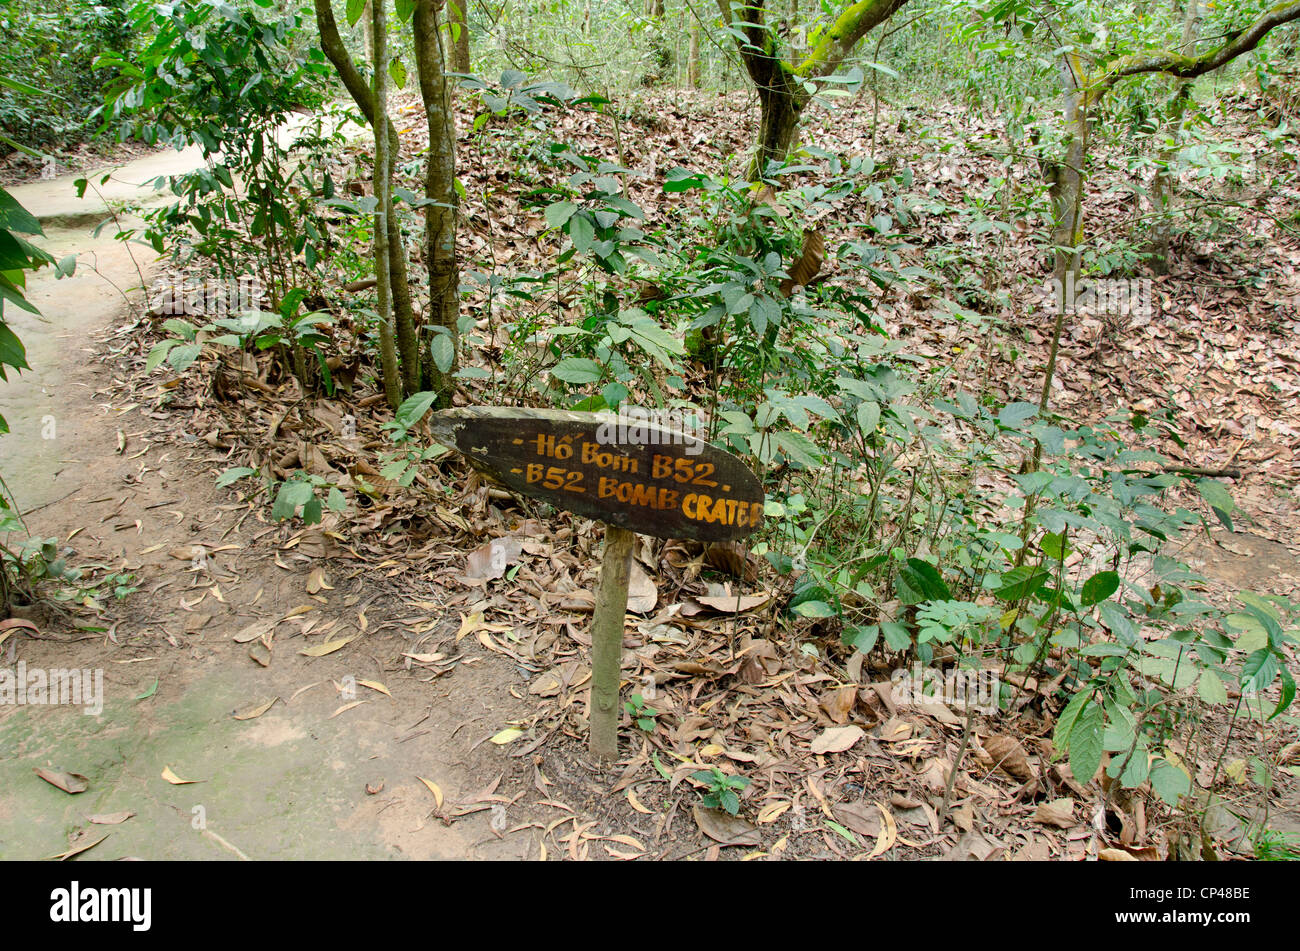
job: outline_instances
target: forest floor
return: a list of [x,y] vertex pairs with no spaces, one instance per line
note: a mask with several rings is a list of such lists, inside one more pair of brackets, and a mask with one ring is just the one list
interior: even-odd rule
[[[0,708],[0,858],[31,858],[81,850],[85,858],[276,857],[948,857],[1001,858],[1163,857],[1176,819],[1122,796],[1102,815],[1097,797],[1048,756],[1051,723],[1032,716],[982,719],[959,772],[951,826],[935,814],[964,722],[945,706],[906,707],[891,696],[888,665],[842,666],[800,648],[827,642],[822,631],[779,623],[779,598],[744,554],[642,539],[623,667],[632,683],[654,684],[655,735],[623,726],[625,759],[610,778],[584,757],[587,628],[599,541],[590,522],[521,504],[449,460],[428,467],[407,492],[378,480],[383,440],[362,388],[306,403],[281,387],[256,386],[258,365],[208,366],[248,385],[223,392],[165,373],[141,374],[153,319],[46,273],[33,277],[32,296],[59,329],[32,365],[58,367],[46,387],[54,410],[28,412],[28,429],[0,442],[0,468],[15,485],[33,534],[75,549],[74,564],[91,566],[76,603],[27,611],[35,627],[8,629],[4,665],[104,670],[103,716],[57,706]],[[1213,242],[1179,244],[1175,273],[1156,280],[1156,317],[1119,335],[1095,319],[1078,320],[1065,341],[1055,406],[1082,423],[1134,403],[1177,406],[1192,438],[1168,451],[1191,466],[1240,467],[1238,528],[1192,541],[1185,551],[1217,599],[1247,588],[1296,597],[1300,586],[1296,484],[1300,483],[1299,242],[1261,217],[1247,228],[1262,239],[1250,266],[1271,279],[1261,287],[1242,279],[1243,260]],[[674,165],[713,166],[742,155],[752,132],[743,100],[675,93],[619,137],[604,116],[573,114],[551,133],[644,172],[633,197],[650,209],[663,200],[656,179]],[[257,457],[382,487],[378,500],[312,528],[271,522],[265,502],[214,487],[214,474]],[[545,255],[539,212],[512,203],[508,157],[484,152],[460,170],[468,190],[464,258],[523,264]],[[899,292],[881,300],[881,322],[917,356],[987,351],[971,329],[924,296]],[[999,307],[1011,347],[992,347],[994,385],[1011,400],[1031,393],[1045,358],[1047,331],[1017,288]],[[997,166],[971,146],[910,158],[917,174],[954,205],[986,185]],[[993,128],[959,109],[885,114],[875,154],[914,154],[906,123],[969,145]],[[1243,831],[1265,797],[1242,770],[1217,783],[1209,825],[1224,856],[1251,853]],[[752,777],[738,821],[700,809],[690,773],[718,762]],[[859,153],[870,148],[871,110],[859,103],[808,129],[821,147]],[[1300,831],[1300,781],[1283,769],[1269,798],[1276,829]],[[37,196],[16,195],[31,211],[61,227],[47,238],[87,252],[83,227]],[[1037,250],[1023,233],[994,251],[1006,272],[1038,273]],[[936,214],[925,226],[937,245],[977,249],[960,216]],[[1133,211],[1103,178],[1090,202],[1096,230]],[[72,796],[35,775],[37,767],[84,776],[90,788]],[[124,288],[138,282],[129,258],[100,261]],[[506,545],[511,569],[502,577],[483,557],[493,539]],[[39,443],[34,425],[52,414],[59,429],[53,447]],[[415,119],[403,131],[406,151],[422,147]],[[1198,783],[1208,783],[1210,763],[1189,755]],[[357,417],[357,440],[344,439],[343,416]],[[753,596],[742,613],[733,608],[737,589]],[[1253,753],[1250,734],[1228,759]],[[466,157],[484,142],[466,135]]]

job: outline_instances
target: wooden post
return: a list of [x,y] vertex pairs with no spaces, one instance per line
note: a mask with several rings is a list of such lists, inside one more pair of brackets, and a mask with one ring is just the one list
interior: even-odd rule
[[636,533],[607,523],[601,569],[591,629],[593,659],[589,748],[596,760],[607,763],[618,760],[618,727],[620,704],[621,657],[633,545]]

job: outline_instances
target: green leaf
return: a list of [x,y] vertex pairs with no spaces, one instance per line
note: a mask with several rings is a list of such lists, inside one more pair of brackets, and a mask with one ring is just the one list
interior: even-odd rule
[[314,491],[312,485],[305,481],[290,481],[281,484],[272,508],[272,517],[278,520],[292,518],[299,506],[307,504],[313,500]]
[[248,476],[257,474],[259,470],[247,467],[235,467],[226,470],[217,477],[216,482],[216,487],[221,488],[228,486],[238,480]]
[[1204,500],[1214,509],[1230,514],[1235,510],[1235,505],[1226,486],[1217,480],[1209,478],[1203,478],[1198,480],[1196,484],[1198,491]]
[[1102,708],[1093,701],[1089,700],[1082,706],[1070,735],[1069,750],[1070,767],[1075,779],[1083,785],[1090,782],[1099,768],[1103,752],[1103,737],[1104,715]]
[[994,592],[995,597],[1003,601],[1017,602],[1037,592],[1050,577],[1049,572],[1029,566],[1021,566],[1004,573],[1001,578],[1002,587]]
[[347,0],[346,9],[346,18],[349,26],[355,26],[363,13],[366,5],[366,0]]
[[0,229],[26,234],[43,235],[39,220],[28,212],[8,191],[0,186]]
[[1121,644],[1131,647],[1138,642],[1138,631],[1127,615],[1122,605],[1112,601],[1103,601],[1100,607],[1101,619]]
[[1212,669],[1203,669],[1198,682],[1198,694],[1203,702],[1212,705],[1225,704],[1229,699],[1221,679]]
[[878,641],[880,634],[880,625],[847,626],[841,634],[841,640],[843,644],[865,654],[870,652]]
[[595,236],[595,225],[587,212],[581,211],[572,216],[568,222],[569,233],[575,248],[579,253],[586,253],[590,248]]
[[1266,689],[1277,678],[1279,670],[1278,662],[1272,651],[1266,648],[1261,648],[1248,656],[1243,664],[1240,679],[1242,694],[1256,694]]
[[9,366],[19,369],[30,369],[26,359],[25,347],[6,323],[0,321],[0,363]]
[[808,600],[800,603],[792,608],[793,613],[810,618],[828,618],[837,616],[836,610],[830,605],[823,601],[817,600]]
[[1171,806],[1176,806],[1180,797],[1191,793],[1191,780],[1186,772],[1163,758],[1158,757],[1153,761],[1149,776],[1152,787],[1164,802]]
[[951,592],[938,569],[927,561],[917,558],[909,558],[905,566],[900,569],[900,575],[904,576],[907,584],[922,596],[922,600],[951,600]]
[[1120,582],[1118,573],[1114,571],[1105,571],[1092,575],[1084,585],[1081,598],[1082,606],[1089,607],[1107,599],[1118,590]]
[[395,85],[399,90],[405,88],[407,77],[407,70],[401,59],[393,59],[389,62],[388,69],[389,75]]
[[202,344],[198,343],[175,346],[167,355],[167,362],[178,372],[182,372],[196,361],[202,350]]
[[423,391],[414,394],[402,402],[395,415],[395,421],[404,429],[409,429],[422,419],[437,398],[437,393],[430,391]]
[[549,205],[545,210],[544,215],[547,225],[551,228],[562,228],[570,219],[578,209],[578,205],[570,201],[562,201]]
[[1282,681],[1282,689],[1278,704],[1268,719],[1272,720],[1287,709],[1294,699],[1296,691],[1296,684],[1290,672],[1286,666],[1280,666],[1279,671]]
[[821,452],[814,442],[805,435],[791,431],[785,431],[774,434],[772,438],[777,448],[786,455],[789,460],[800,468],[811,469],[816,468],[822,464]]
[[857,836],[844,827],[830,820],[825,820],[826,827],[830,829],[856,847],[860,847],[861,843]]
[[881,632],[884,636],[887,644],[892,650],[899,651],[909,648],[912,644],[911,634],[903,624],[893,621],[881,621],[880,626]]
[[168,352],[173,348],[178,345],[179,341],[173,339],[171,340],[163,340],[153,346],[146,358],[145,373],[151,372],[159,366],[167,356]]
[[1022,402],[1014,402],[1004,407],[999,413],[998,418],[999,425],[1006,428],[1015,428],[1038,414],[1038,407],[1032,403]]
[[1057,751],[1062,753],[1068,751],[1070,744],[1070,737],[1081,711],[1090,698],[1091,690],[1085,689],[1075,694],[1061,713],[1056,725],[1053,735],[1053,746]]
[[449,333],[435,333],[430,342],[430,349],[436,367],[442,373],[448,373],[453,365],[455,357],[455,346]]
[[881,411],[878,403],[869,400],[865,400],[858,405],[856,413],[858,425],[864,436],[871,436],[875,431],[880,421]]
[[145,700],[155,695],[160,680],[156,677],[152,685],[134,698],[137,701]]
[[565,382],[575,385],[584,385],[598,382],[604,377],[604,372],[600,365],[590,359],[584,358],[571,357],[563,359],[550,371],[552,376]]

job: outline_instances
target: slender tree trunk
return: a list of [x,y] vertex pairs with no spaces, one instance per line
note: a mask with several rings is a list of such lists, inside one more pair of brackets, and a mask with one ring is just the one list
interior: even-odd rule
[[1067,132],[1064,160],[1052,167],[1050,192],[1055,220],[1052,237],[1054,249],[1053,283],[1058,292],[1057,311],[1039,404],[1040,412],[1047,412],[1065,317],[1074,305],[1067,297],[1076,285],[1081,261],[1082,223],[1082,199],[1085,179],[1083,169],[1087,154],[1089,131],[1088,108],[1089,103],[1084,74],[1077,53],[1063,54],[1061,66],[1062,81],[1065,85],[1065,119]]
[[[416,335],[405,248],[390,191],[386,201],[379,204],[391,226],[387,234],[388,264],[392,307],[403,364],[401,370],[403,383],[408,395],[417,389],[420,376],[418,339]],[[313,0],[322,50],[331,62],[344,85],[366,119],[376,130],[386,128],[387,181],[390,181],[399,149],[399,138],[395,127],[387,115],[377,115],[374,91],[366,82],[341,39],[330,0]],[[372,24],[381,20],[377,17],[372,17]]]
[[[1171,224],[1168,216],[1173,210],[1176,199],[1176,179],[1169,171],[1175,164],[1183,133],[1184,117],[1191,98],[1191,81],[1181,80],[1175,85],[1171,101],[1170,115],[1167,121],[1168,139],[1157,160],[1157,169],[1152,185],[1152,201],[1159,216],[1155,219],[1151,249],[1153,269],[1159,274],[1167,274],[1170,268]],[[1200,0],[1187,0],[1184,11],[1182,41],[1179,51],[1188,56],[1199,32],[1201,16]]]
[[367,0],[363,9],[360,21],[363,33],[363,52],[367,65],[373,69],[374,65],[374,27],[372,0]]
[[375,148],[373,184],[376,201],[374,248],[377,283],[377,304],[383,384],[388,403],[395,411],[402,401],[402,388],[392,326],[391,276],[389,252],[389,146],[387,134],[387,98],[386,81],[387,59],[384,0],[372,0],[372,61],[374,65],[372,87],[375,118],[373,125]]
[[691,89],[698,90],[701,86],[700,37],[700,25],[697,18],[692,17],[690,32],[688,60],[688,84]]
[[452,72],[471,73],[470,50],[470,34],[468,24],[468,0],[447,0],[448,19],[452,27],[453,39]]
[[[426,251],[430,283],[429,338],[430,351],[424,361],[423,386],[437,393],[439,406],[450,405],[458,352],[459,270],[456,248],[456,226],[458,199],[455,189],[455,137],[449,89],[444,68],[444,53],[438,28],[436,0],[416,0],[413,19],[414,49],[419,84],[429,131],[429,149],[426,159],[425,198],[431,202],[424,207]],[[442,328],[450,338],[452,359],[445,371],[439,367],[433,356],[436,347],[444,345],[435,339],[441,335],[438,328]]]

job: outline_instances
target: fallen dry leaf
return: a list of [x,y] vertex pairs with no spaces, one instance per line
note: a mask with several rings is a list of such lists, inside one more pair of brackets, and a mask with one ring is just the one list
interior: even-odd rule
[[40,778],[70,794],[75,794],[83,792],[90,786],[88,778],[80,774],[47,769],[42,767],[33,770]]
[[811,745],[811,752],[818,754],[842,752],[850,748],[866,735],[863,729],[855,725],[827,728]]
[[1034,771],[1028,760],[1027,754],[1022,744],[1015,737],[993,734],[982,740],[983,748],[993,760],[996,766],[1013,778],[1022,781],[1027,781],[1035,777]]
[[237,720],[249,720],[258,718],[267,712],[280,699],[278,696],[259,705],[247,709],[238,713],[233,714],[233,718]]
[[742,817],[732,816],[724,811],[705,808],[697,804],[691,808],[697,825],[706,836],[726,846],[758,846],[761,841],[761,835],[757,827]]
[[1070,828],[1077,824],[1073,814],[1074,808],[1074,799],[1069,797],[1062,798],[1039,804],[1036,810],[1034,818],[1036,822],[1064,829]]
[[434,795],[436,808],[441,809],[443,804],[443,794],[439,785],[423,777],[416,776],[430,791]]
[[163,779],[172,784],[177,785],[194,783],[199,781],[183,779],[176,775],[169,766],[165,765],[161,775]]
[[87,821],[94,824],[101,824],[110,825],[119,824],[135,816],[136,812],[127,810],[109,814],[99,814],[86,816]]

